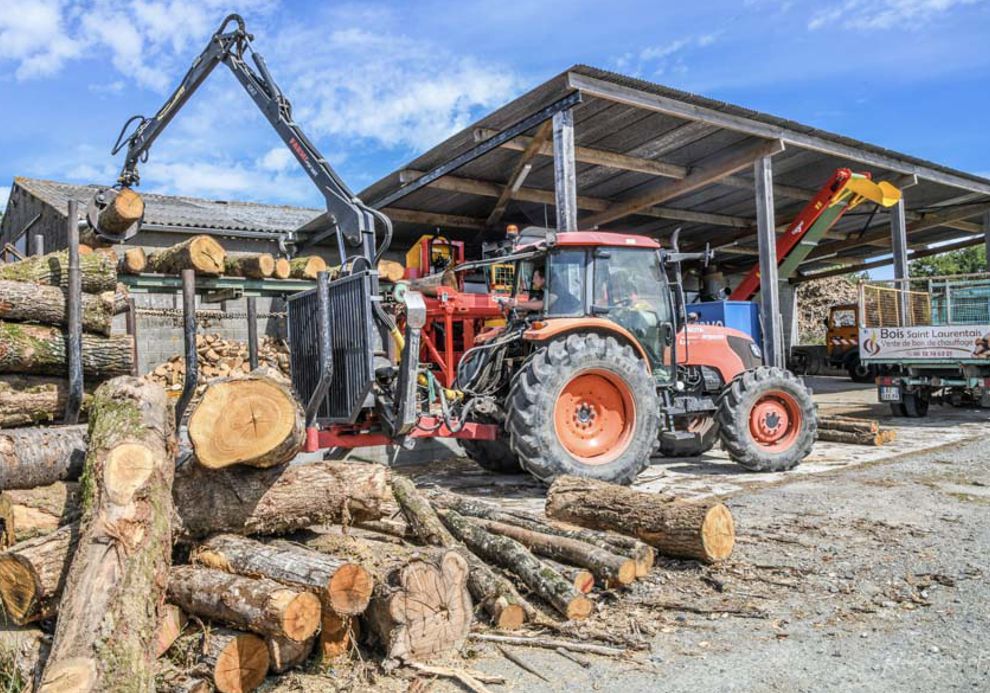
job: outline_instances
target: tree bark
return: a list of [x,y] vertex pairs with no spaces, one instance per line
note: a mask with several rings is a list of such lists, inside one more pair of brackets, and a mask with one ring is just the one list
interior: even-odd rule
[[389,659],[422,661],[459,650],[468,634],[472,621],[472,604],[466,585],[469,568],[466,562],[457,552],[430,548],[413,549],[392,544],[363,541],[351,536],[331,533],[296,535],[295,539],[314,549],[349,558],[365,567],[376,580],[371,602],[363,617],[363,624],[381,645]]
[[446,510],[439,514],[454,536],[485,560],[495,563],[513,572],[534,592],[567,618],[577,620],[586,618],[591,613],[592,605],[588,599],[574,589],[570,581],[535,557],[525,546],[511,538],[490,533],[483,529],[474,521],[470,520],[451,510]]
[[138,275],[146,271],[148,260],[145,250],[139,246],[126,249],[118,261],[117,270],[120,274]]
[[168,582],[168,599],[189,614],[222,622],[269,637],[279,637],[301,642],[315,635],[320,625],[320,600],[311,593],[290,588],[265,578],[255,579],[203,567],[185,565],[172,568]]
[[276,258],[273,273],[273,277],[277,279],[289,279],[291,275],[291,266],[289,260],[285,258]]
[[828,429],[838,431],[876,433],[880,432],[879,422],[875,420],[856,419],[851,417],[833,416],[818,416],[819,429]]
[[6,614],[15,624],[22,625],[48,618],[55,613],[69,567],[69,557],[76,549],[79,533],[79,523],[74,523],[49,534],[15,545],[0,554],[0,597]]
[[506,579],[496,573],[485,563],[456,539],[443,524],[427,499],[418,492],[411,480],[404,477],[394,476],[392,482],[393,491],[413,535],[426,544],[458,550],[468,563],[470,569],[468,587],[476,602],[482,605],[496,626],[502,629],[515,629],[522,625],[531,606],[526,604],[513,585]]
[[187,623],[188,618],[181,608],[174,604],[166,603],[161,606],[155,637],[155,657],[159,658],[166,653],[180,636]]
[[[61,376],[67,372],[66,335],[60,328],[28,324],[0,323],[0,373],[36,374]],[[133,338],[128,335],[108,337],[84,335],[82,339],[82,364],[84,376],[88,379],[101,380],[132,373],[133,364]]]
[[21,490],[12,489],[0,493],[0,530],[2,534],[0,546],[12,546],[20,542],[50,533],[78,519],[81,511],[79,500],[79,484],[75,482],[57,482],[51,485]]
[[880,446],[889,443],[896,439],[896,431],[892,430],[886,430],[874,432],[864,431],[848,431],[826,428],[818,430],[817,439],[823,441],[858,445],[875,446]]
[[319,272],[327,271],[328,267],[325,261],[319,256],[308,256],[304,257],[293,258],[289,261],[290,271],[290,277],[300,279],[315,280]]
[[274,673],[280,674],[304,664],[313,652],[317,637],[313,636],[302,642],[297,642],[284,638],[268,638],[266,642],[268,648],[270,660],[270,670]]
[[149,271],[164,274],[179,274],[182,270],[193,269],[197,275],[218,276],[223,274],[226,254],[223,248],[213,237],[199,234],[173,246],[153,251],[148,257],[147,266]]
[[0,489],[29,489],[62,481],[78,480],[82,472],[86,453],[86,426],[82,425],[13,429],[0,431]]
[[294,396],[288,384],[258,372],[211,381],[190,416],[188,423],[189,437],[199,464],[212,470],[237,464],[257,467],[272,467],[289,461],[299,452],[305,440],[305,417],[301,404]]
[[0,660],[3,664],[0,674],[0,683],[5,691],[22,691],[29,693],[35,690],[40,682],[41,671],[49,650],[49,637],[37,627],[9,626],[0,622]]
[[235,535],[215,535],[197,547],[191,558],[192,562],[211,568],[228,571],[242,576],[267,578],[288,586],[311,592],[320,598],[323,605],[344,616],[356,615],[364,612],[370,600],[373,588],[373,579],[366,569],[353,562],[286,542],[263,543]]
[[655,494],[636,491],[619,485],[571,476],[560,476],[551,486],[547,495],[546,512],[549,517],[594,529],[618,531],[638,538],[654,547],[664,555],[697,559],[708,562],[724,559],[730,555],[734,544],[734,525],[732,516],[727,507],[715,499],[693,502],[677,501],[661,502]]
[[244,633],[225,628],[213,628],[203,633],[201,640],[199,661],[201,666],[209,672],[214,687],[221,693],[244,693],[255,690],[263,683],[270,666],[270,657],[265,640],[256,635]]
[[654,564],[656,552],[648,545],[634,538],[610,532],[602,532],[579,527],[560,524],[528,513],[504,511],[488,503],[445,492],[436,492],[430,496],[438,506],[452,509],[463,515],[495,521],[518,526],[533,531],[577,540],[597,547],[615,554],[632,558],[636,564],[636,577],[645,577]]
[[[67,323],[67,296],[62,288],[30,283],[0,280],[0,320],[15,322],[29,322],[64,327]],[[114,292],[105,292],[99,295],[82,294],[81,326],[84,331],[109,337],[115,308]]]
[[[68,284],[68,250],[63,250],[41,256],[33,256],[14,263],[0,264],[0,280],[18,281],[66,288]],[[103,254],[93,253],[80,256],[80,272],[83,292],[95,294],[114,290],[117,282],[116,267],[110,258]]]
[[261,470],[248,468],[240,469],[208,470],[194,464],[184,465],[177,474],[173,493],[184,538],[199,538],[218,532],[230,532],[240,534],[282,534],[318,524],[346,524],[363,519],[376,519],[382,516],[389,495],[385,469],[382,465],[359,463],[315,462]]
[[[49,423],[62,418],[68,393],[67,381],[59,378],[36,376],[0,375],[0,429],[28,426],[37,423]],[[89,395],[84,395],[82,412],[85,413],[88,403]],[[0,471],[0,479],[4,473]]]
[[154,645],[157,622],[156,609],[148,606],[161,603],[172,551],[172,513],[171,491],[176,445],[173,436],[173,418],[162,387],[133,377],[121,377],[104,384],[94,394],[84,478],[82,484],[83,514],[78,545],[71,562],[62,597],[52,651],[43,676],[42,691],[64,690],[65,682],[78,681],[78,690],[153,690],[155,668]]
[[248,253],[228,253],[225,259],[224,274],[254,279],[262,279],[271,277],[275,269],[275,259],[271,254],[267,253],[252,254]]

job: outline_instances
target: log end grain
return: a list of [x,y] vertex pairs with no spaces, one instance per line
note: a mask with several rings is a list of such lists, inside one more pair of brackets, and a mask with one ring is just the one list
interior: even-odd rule
[[716,504],[711,507],[705,516],[701,530],[702,541],[705,553],[713,561],[721,560],[727,558],[732,552],[735,540],[734,521],[731,513],[724,504]]
[[10,554],[2,554],[0,558],[0,598],[7,615],[14,623],[22,625],[30,620],[29,616],[35,611],[35,605],[41,590],[37,575],[30,565],[24,561],[18,556]]
[[96,662],[90,657],[72,657],[60,661],[46,669],[38,693],[87,693],[94,690],[97,682],[97,673]]
[[583,620],[589,617],[593,610],[593,603],[587,598],[582,595],[572,598],[568,604],[566,610],[566,617],[570,620]]
[[291,272],[291,268],[289,260],[285,258],[278,258],[274,260],[273,277],[279,279],[286,279],[290,278]]
[[262,684],[267,674],[270,664],[270,657],[265,640],[253,634],[237,633],[228,636],[224,635],[212,649],[216,650],[210,654],[213,661],[213,682],[216,689],[222,693],[244,693],[254,690]]
[[498,605],[496,614],[492,619],[495,626],[500,629],[505,630],[514,630],[522,627],[526,620],[526,615],[525,610],[519,603],[506,603],[504,599],[500,599],[502,603]]
[[283,590],[271,595],[272,603],[277,604],[282,616],[282,630],[288,638],[297,642],[302,642],[315,635],[320,626],[321,606],[319,598],[314,594],[307,592],[298,592],[294,590]]
[[347,615],[354,615],[362,613],[367,607],[370,601],[374,586],[374,580],[369,571],[354,562],[344,565],[337,570],[331,578],[327,587],[328,599],[331,606],[338,614]]
[[225,252],[222,246],[212,237],[203,235],[192,239],[189,249],[189,255],[193,265],[198,273],[212,275],[219,275],[223,273],[225,266]]
[[593,590],[595,582],[594,575],[586,569],[578,569],[574,571],[573,582],[575,589],[582,594],[589,594]]

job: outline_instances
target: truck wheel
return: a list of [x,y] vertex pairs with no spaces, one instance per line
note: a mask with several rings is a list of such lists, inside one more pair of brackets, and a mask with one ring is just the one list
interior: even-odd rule
[[863,363],[857,354],[853,354],[847,361],[847,371],[851,380],[858,383],[864,383],[873,382],[876,376],[875,369],[871,366]]
[[719,437],[719,428],[713,416],[698,416],[687,420],[686,424],[682,429],[679,421],[676,425],[679,429],[691,434],[691,438],[674,437],[661,431],[660,435],[659,450],[660,454],[666,457],[698,457],[711,450],[718,441]]
[[734,461],[751,471],[774,472],[792,469],[810,453],[817,434],[817,420],[811,395],[804,385],[789,372],[775,367],[760,367],[746,372],[731,383],[721,395],[716,418],[720,429],[721,442]]
[[891,402],[890,405],[892,416],[897,417],[904,417],[908,416],[904,402]]
[[510,390],[507,420],[509,444],[524,469],[548,485],[557,475],[570,474],[628,485],[647,464],[658,443],[659,402],[654,381],[643,362],[628,345],[620,344],[615,338],[592,333],[571,334],[536,351],[515,377]]
[[[509,446],[505,437],[491,441],[487,440],[471,440],[465,439],[460,441],[466,455],[484,469],[495,473],[514,474],[522,471],[518,458]],[[491,419],[478,419],[483,423],[496,423]]]
[[929,407],[929,400],[922,397],[921,393],[917,392],[910,392],[903,395],[902,401],[906,416],[910,418],[923,418],[928,415]]

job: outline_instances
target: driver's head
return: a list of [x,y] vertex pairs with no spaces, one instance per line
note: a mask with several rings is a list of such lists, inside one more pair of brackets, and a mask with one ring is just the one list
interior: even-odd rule
[[545,282],[544,271],[542,267],[538,267],[534,269],[531,282],[531,286],[533,290],[542,290],[545,286]]

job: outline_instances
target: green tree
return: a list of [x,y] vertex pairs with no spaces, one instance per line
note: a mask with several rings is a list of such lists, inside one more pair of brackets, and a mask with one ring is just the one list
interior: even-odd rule
[[983,273],[988,271],[986,249],[983,244],[976,246],[910,261],[910,276],[917,277],[945,276],[949,275]]

